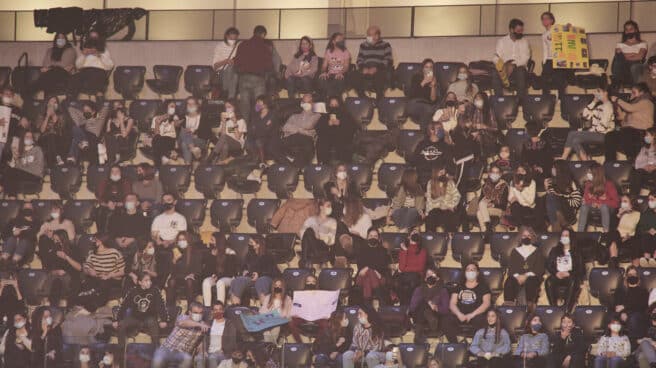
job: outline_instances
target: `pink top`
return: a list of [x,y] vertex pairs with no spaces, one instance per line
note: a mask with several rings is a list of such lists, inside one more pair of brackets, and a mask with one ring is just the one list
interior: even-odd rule
[[327,63],[327,70],[328,74],[332,75],[341,74],[345,74],[349,68],[349,64],[351,56],[348,50],[343,51],[336,47],[333,51],[326,50],[324,58],[324,62]]

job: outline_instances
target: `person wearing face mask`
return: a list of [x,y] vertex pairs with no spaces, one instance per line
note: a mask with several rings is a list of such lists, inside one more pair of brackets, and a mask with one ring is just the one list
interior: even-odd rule
[[43,269],[48,272],[48,276],[44,290],[50,290],[49,300],[51,305],[60,305],[59,303],[62,298],[68,298],[72,290],[76,289],[79,282],[79,274],[82,268],[77,255],[73,251],[71,242],[65,230],[56,230],[50,238],[44,236],[39,243],[38,254],[42,264]]
[[42,306],[36,308],[31,316],[32,326],[31,334],[32,344],[33,358],[31,367],[39,368],[52,367],[56,367],[63,363],[62,349],[63,349],[62,333],[59,322],[55,322],[52,311],[48,307]]
[[125,274],[125,261],[121,253],[117,250],[109,246],[110,242],[110,238],[105,235],[98,235],[95,239],[95,247],[86,258],[82,266],[82,271],[84,275],[84,281],[81,293],[93,290],[100,293],[100,298],[106,302],[109,290],[116,288],[120,288],[122,279]]
[[640,211],[634,210],[631,197],[624,195],[620,199],[620,206],[617,213],[618,223],[617,228],[608,233],[607,239],[609,254],[609,267],[619,269],[619,258],[620,254],[631,259],[634,266],[638,266],[642,264],[645,267],[650,267],[649,259],[651,259],[651,251],[650,257],[642,258],[643,254],[640,241],[636,237],[636,232],[641,216]]
[[508,198],[509,214],[503,218],[504,225],[511,229],[517,226],[528,225],[535,221],[533,219],[535,213],[536,201],[536,183],[528,173],[526,167],[522,166],[518,166],[509,185]]
[[77,56],[76,50],[68,40],[66,35],[62,33],[55,33],[51,47],[47,49],[43,59],[41,70],[41,74],[37,83],[37,90],[43,90],[45,96],[50,96],[58,90],[60,91],[66,87],[71,74],[75,71],[75,63]]
[[75,227],[72,221],[64,216],[63,204],[57,201],[51,204],[50,211],[46,220],[41,226],[37,235],[37,239],[41,240],[42,236],[51,239],[55,231],[60,230],[66,231],[69,239],[74,239],[76,235]]
[[[526,96],[528,89],[528,74],[527,65],[531,56],[531,48],[528,41],[524,36],[524,24],[520,19],[512,18],[509,23],[509,34],[501,38],[497,41],[493,61],[497,66],[497,70],[503,70],[498,73],[493,73],[493,84],[496,95],[502,96],[504,92],[504,87],[508,87],[507,83],[515,87],[520,98]],[[507,76],[508,80],[504,82],[501,73]]]
[[[430,268],[425,271],[423,283],[415,288],[409,301],[409,313],[413,320],[414,330],[415,334],[414,343],[421,344],[426,342],[426,334],[437,331],[440,319],[444,317],[449,311],[449,297],[448,292],[439,278],[435,269]],[[407,303],[401,301],[404,305]]]
[[431,177],[432,167],[440,165],[446,168],[448,172],[452,172],[454,166],[453,149],[449,142],[451,142],[445,131],[443,123],[437,122],[432,122],[427,125],[425,138],[420,141],[411,157],[409,159],[409,163],[415,167],[419,176],[418,180],[421,185],[425,185]]
[[475,263],[470,263],[464,266],[464,271],[456,289],[451,292],[449,304],[449,309],[450,313],[446,314],[443,323],[443,330],[449,342],[454,343],[458,341],[457,336],[462,334],[462,330],[461,325],[468,325],[477,330],[486,326],[486,311],[491,307],[491,292],[489,286],[481,279],[479,266]]
[[[320,331],[330,328],[330,319],[318,319],[310,322],[290,312],[292,316],[290,321],[288,325],[290,331],[296,343],[302,343],[303,341],[301,335],[305,333],[302,331],[300,326],[310,323],[316,325]],[[305,277],[305,282],[301,289],[295,289],[301,291],[312,291],[317,290],[318,281],[316,276],[311,274]],[[295,297],[295,291],[292,291],[292,296]],[[292,299],[292,303],[294,303],[294,299]]]
[[629,179],[630,185],[630,192],[632,195],[639,196],[644,185],[646,183],[652,180],[656,179],[656,128],[651,127],[645,133],[644,140],[644,144],[634,162],[634,170],[631,171]]
[[17,216],[8,222],[2,233],[3,243],[2,249],[0,253],[0,265],[5,270],[12,270],[23,265],[25,256],[33,254],[36,242],[36,235],[37,229],[40,225],[34,218],[32,203],[28,202],[23,204],[21,209]]
[[186,231],[181,231],[176,238],[175,247],[172,249],[170,262],[166,266],[170,265],[168,272],[163,270],[162,275],[171,274],[166,283],[166,293],[167,305],[174,306],[178,298],[178,291],[182,284],[187,301],[195,300],[202,278],[201,279],[207,249],[196,235]]
[[[232,352],[230,359],[225,359],[221,361],[217,368],[248,368],[248,365],[244,358],[244,353],[240,350],[236,350]],[[210,362],[210,367],[214,367],[213,362]]]
[[200,159],[202,154],[202,148],[205,147],[208,141],[216,141],[212,134],[212,123],[209,119],[208,115],[201,112],[201,102],[195,97],[191,96],[186,98],[186,113],[184,118],[180,123],[180,128],[178,138],[178,143],[183,157],[186,164],[190,164],[193,158]]
[[611,96],[610,99],[617,107],[617,119],[620,125],[620,129],[610,132],[606,134],[604,143],[605,149],[605,162],[617,160],[617,151],[625,153],[629,161],[633,161],[638,154],[642,144],[645,131],[654,125],[654,105],[648,87],[643,83],[638,83],[631,88],[631,98],[629,102],[620,99],[616,96]]
[[645,336],[638,340],[639,345],[635,352],[635,355],[640,368],[650,368],[656,365],[656,309],[654,306],[650,306],[648,316],[649,314],[649,327]]
[[321,73],[319,76],[319,88],[325,97],[334,96],[341,98],[346,86],[345,78],[349,70],[351,62],[351,55],[346,47],[344,33],[337,32],[332,34],[326,48],[324,55]]
[[505,139],[496,120],[487,92],[480,91],[474,96],[472,114],[471,119],[473,128],[478,134],[475,138],[480,145],[483,157],[488,158],[494,156],[498,149]]
[[626,360],[631,353],[631,344],[629,338],[626,334],[620,320],[616,318],[611,318],[607,326],[608,327],[603,336],[601,336],[597,344],[597,351],[593,367],[596,368],[618,368],[623,367]]
[[317,161],[321,164],[329,164],[335,162],[350,162],[353,156],[354,146],[353,141],[357,130],[357,126],[352,117],[343,107],[340,96],[330,96],[328,102],[328,114],[322,114],[316,128],[317,134],[316,152],[317,156]]
[[313,344],[312,350],[315,357],[314,366],[318,368],[326,368],[331,367],[340,363],[342,359],[342,354],[348,350],[352,342],[352,334],[349,325],[350,322],[346,314],[342,311],[336,311],[332,313],[328,323],[328,327],[320,330],[319,334]]
[[394,276],[395,290],[402,305],[407,305],[410,301],[416,287],[421,284],[421,279],[426,271],[427,263],[427,252],[421,245],[422,239],[419,231],[416,227],[410,233],[407,239],[402,242],[400,246],[400,250],[398,256],[398,270]]
[[303,36],[299,42],[299,46],[297,51],[293,56],[292,60],[288,64],[285,73],[286,85],[289,98],[295,98],[297,90],[303,93],[313,92],[313,86],[314,78],[318,70],[318,58],[314,50],[314,45],[311,39],[307,36]]
[[143,329],[151,338],[153,342],[157,345],[160,328],[165,328],[170,318],[166,305],[161,296],[160,290],[154,286],[151,276],[146,273],[138,274],[138,283],[125,294],[120,303],[116,319],[113,323],[113,327],[118,330],[118,340],[119,346],[125,346],[127,337]]
[[543,55],[541,80],[543,95],[549,95],[552,89],[558,89],[558,95],[561,99],[565,95],[568,82],[568,78],[574,77],[568,69],[555,69],[553,66],[552,43],[552,26],[556,23],[555,16],[550,12],[543,12],[540,17],[542,25],[545,29],[541,36],[542,40],[542,55]]
[[[324,197],[331,201],[333,208],[332,217],[338,219],[342,219],[345,209],[346,201],[351,198],[362,198],[362,192],[355,180],[352,180],[349,174],[349,170],[346,164],[336,164],[333,174],[329,181],[325,183],[323,187],[324,191]],[[349,224],[349,226],[354,225],[355,222]],[[363,230],[364,233],[370,226]],[[351,219],[357,221],[359,218]]]
[[246,129],[250,132],[246,138],[246,147],[249,154],[257,157],[261,169],[266,169],[266,161],[271,158],[271,151],[273,142],[275,141],[274,136],[276,134],[277,124],[274,124],[274,113],[271,99],[267,95],[262,95],[257,97],[255,104],[255,113],[251,117],[250,123]]
[[561,159],[567,160],[572,152],[576,152],[580,160],[588,160],[589,158],[584,149],[584,144],[603,144],[605,139],[606,135],[615,129],[615,120],[614,107],[609,98],[608,90],[600,88],[595,91],[593,100],[584,109],[581,116],[588,122],[589,127],[583,130],[570,131],[567,136]]
[[589,345],[580,328],[575,325],[573,318],[570,314],[566,314],[561,317],[560,330],[551,338],[552,350],[549,360],[550,362],[549,367],[575,368],[585,366],[585,358],[588,351]]
[[635,341],[639,338],[643,337],[647,330],[647,325],[648,317],[646,314],[648,303],[649,292],[641,282],[638,270],[635,266],[628,266],[625,271],[623,283],[616,288],[613,297],[608,306],[609,313],[614,313],[627,328],[627,334],[630,340]]
[[638,25],[634,20],[629,20],[624,23],[622,37],[622,41],[616,44],[614,57],[611,66],[612,74],[611,78],[613,87],[617,88],[638,82],[643,70],[643,63],[647,54],[648,48],[647,42],[641,40],[641,33]]
[[234,67],[234,58],[239,45],[238,39],[240,34],[237,28],[233,27],[228,27],[224,33],[224,37],[223,41],[218,43],[214,50],[212,61],[213,70],[217,73],[217,78],[222,90],[227,92],[226,98],[233,99],[237,97],[238,74]]
[[479,88],[476,84],[472,82],[471,74],[466,66],[463,65],[458,68],[458,72],[456,76],[456,81],[452,82],[447,89],[447,93],[450,92],[455,93],[459,102],[466,101],[473,102],[475,95],[479,92]]
[[132,192],[136,194],[140,201],[140,209],[150,217],[150,212],[152,209],[154,204],[159,202],[164,192],[162,184],[156,177],[156,169],[149,163],[144,162],[136,166],[137,179],[132,182]]
[[356,64],[359,72],[354,75],[355,79],[354,86],[360,97],[364,97],[364,91],[370,83],[376,93],[377,100],[383,98],[386,87],[391,79],[391,69],[393,65],[392,48],[390,44],[382,39],[381,35],[381,31],[378,26],[372,25],[366,31],[367,36],[365,42],[361,43],[357,57]]
[[497,310],[492,309],[487,312],[487,326],[476,331],[472,343],[469,347],[469,352],[476,357],[476,362],[475,367],[482,368],[502,368],[506,366],[505,358],[510,352],[511,344],[508,332],[502,326],[501,316]]
[[146,274],[150,276],[152,281],[158,279],[157,269],[158,271],[156,256],[155,242],[151,240],[148,240],[143,242],[133,256],[128,275],[130,277],[124,283],[125,289],[128,290],[139,284],[139,274]]
[[521,234],[519,243],[511,252],[508,263],[508,277],[504,285],[504,302],[509,305],[514,305],[521,288],[524,288],[529,311],[534,310],[539,295],[541,283],[545,268],[545,260],[541,253],[535,245],[537,237],[532,228],[528,227],[522,227],[518,233]]
[[273,257],[267,251],[267,245],[264,238],[258,235],[252,235],[249,240],[249,248],[245,260],[241,269],[241,276],[235,278],[230,285],[230,292],[231,304],[240,304],[243,294],[247,288],[254,287],[257,295],[252,296],[258,298],[262,306],[263,305],[264,297],[271,292],[272,279],[280,276],[280,272]]
[[300,104],[302,111],[290,116],[282,127],[282,140],[278,141],[278,146],[275,150],[275,158],[277,162],[284,162],[292,164],[296,167],[304,167],[309,164],[314,154],[314,140],[316,137],[316,127],[322,115],[312,111],[313,98],[311,94],[304,94]]
[[337,221],[331,216],[333,209],[331,202],[325,199],[318,201],[319,211],[317,215],[307,218],[299,232],[299,238],[301,238],[302,254],[302,262],[304,265],[321,264],[334,261],[335,244],[337,227]]
[[[264,297],[263,302],[259,310],[260,315],[274,312],[278,312],[279,315],[284,318],[291,318],[292,299],[286,292],[285,284],[283,279],[279,278],[273,280],[271,287],[270,293]],[[264,331],[263,334],[265,342],[276,343],[280,332],[280,327],[279,326]]]
[[175,326],[165,341],[155,352],[152,363],[152,368],[167,368],[171,362],[176,362],[178,368],[191,368],[193,363],[193,354],[211,327],[203,322],[203,305],[192,301],[189,305],[189,313],[178,317],[175,323]]
[[240,110],[244,113],[246,121],[250,121],[251,112],[250,110],[254,105],[255,99],[259,96],[266,94],[266,74],[274,71],[274,49],[272,44],[266,40],[267,30],[263,25],[257,25],[253,31],[253,35],[250,39],[242,41],[236,51],[233,65],[239,74],[238,88],[240,97]]
[[647,68],[643,72],[642,76],[640,80],[646,84],[651,92],[652,96],[656,96],[656,56],[650,56],[647,62]]
[[409,86],[406,86],[404,93],[408,99],[406,107],[406,115],[418,124],[423,126],[431,121],[431,118],[435,110],[435,106],[440,96],[440,91],[434,71],[434,63],[432,59],[424,59],[422,62],[422,69],[417,71],[412,77]]
[[384,296],[385,286],[389,279],[391,258],[387,250],[382,244],[378,230],[374,228],[370,228],[367,234],[367,245],[360,248],[356,253],[357,272],[355,284],[362,289],[362,294],[364,299],[369,301],[376,297],[380,299],[387,300]]
[[108,226],[111,218],[122,206],[122,202],[125,196],[130,192],[131,184],[129,180],[122,175],[120,166],[115,163],[110,169],[106,178],[98,182],[96,190],[96,197],[99,201],[100,205],[96,210],[94,214],[94,219],[96,223],[98,232],[103,233],[108,232]]
[[432,171],[432,178],[428,182],[426,188],[426,231],[431,232],[436,232],[440,226],[446,232],[455,232],[462,222],[462,218],[460,208],[461,195],[453,179],[448,175],[443,167],[435,166]]
[[[572,312],[577,302],[580,291],[580,286],[585,277],[586,270],[582,255],[576,244],[575,233],[569,229],[565,229],[561,231],[559,243],[549,252],[547,261],[546,268],[550,275],[545,282],[545,288],[550,305],[554,306],[558,306],[561,299],[567,312]],[[564,293],[560,293],[562,289],[565,289]]]
[[134,119],[127,115],[127,111],[124,106],[112,110],[108,121],[104,138],[107,154],[107,159],[109,163],[118,163],[126,160],[133,153],[132,149],[135,145],[138,137],[138,133],[135,127]]
[[400,232],[406,232],[407,230],[420,224],[421,220],[425,218],[425,194],[419,182],[418,170],[407,168],[403,173],[400,185],[396,189],[396,193],[394,194],[387,218],[387,225],[395,224],[400,230]]
[[68,154],[67,161],[73,164],[77,163],[80,159],[80,155],[83,151],[87,155],[90,162],[96,165],[99,161],[98,144],[103,131],[103,128],[110,112],[110,106],[104,106],[99,109],[100,104],[89,101],[85,101],[81,109],[69,105],[67,110],[73,122],[72,131],[73,138],[71,144]]
[[642,255],[650,266],[656,265],[656,192],[652,191],[648,197],[648,207],[645,211],[641,213],[636,231],[640,244]]
[[604,167],[597,163],[593,163],[586,175],[586,180],[584,186],[584,191],[583,202],[580,211],[578,225],[578,232],[584,232],[587,228],[587,220],[592,209],[598,209],[601,214],[603,232],[607,233],[610,229],[611,214],[619,207],[619,198],[616,186],[612,181],[606,178]]
[[386,357],[383,351],[384,345],[384,331],[382,328],[382,322],[377,312],[369,304],[362,304],[358,311],[358,324],[354,325],[352,342],[349,350],[342,355],[342,368],[354,368],[355,363],[365,360],[368,367],[375,367],[384,361]]
[[514,353],[514,367],[519,368],[544,368],[548,360],[550,348],[549,339],[543,328],[543,324],[541,318],[534,314],[527,319],[525,328],[525,332],[520,338]]
[[80,44],[80,51],[75,62],[77,73],[73,74],[69,80],[68,87],[69,100],[76,100],[81,90],[86,86],[99,86],[102,90],[106,89],[108,82],[108,74],[114,67],[114,62],[106,46],[106,42],[105,38],[98,29],[89,31]]
[[154,219],[151,225],[151,237],[160,245],[167,247],[172,244],[176,238],[178,233],[182,231],[187,231],[187,223],[185,217],[176,211],[176,207],[177,201],[172,193],[166,193],[162,195],[162,201],[163,212],[156,217]]
[[58,97],[54,96],[49,98],[45,109],[45,113],[38,123],[40,136],[38,140],[38,145],[43,149],[47,165],[51,170],[56,166],[60,166],[64,164],[63,158],[68,152],[71,142],[70,126],[64,115],[63,109],[61,108]]
[[507,206],[508,190],[508,183],[502,178],[500,169],[496,164],[491,164],[488,172],[487,177],[484,181],[481,190],[481,194],[478,200],[475,199],[467,205],[467,211],[468,215],[475,215],[478,221],[479,226],[482,232],[492,233],[495,227],[492,223],[493,216],[498,220],[503,214]]
[[215,287],[216,293],[216,300],[225,304],[226,302],[226,290],[231,284],[235,277],[239,276],[242,265],[240,259],[232,248],[229,248],[224,234],[220,232],[214,232],[211,237],[209,243],[210,252],[209,256],[204,258],[203,273],[202,290],[203,302],[206,307],[212,306],[212,287]]
[[582,194],[573,178],[569,169],[568,161],[562,160],[556,160],[551,170],[551,177],[545,179],[544,186],[546,190],[546,208],[547,218],[551,226],[551,231],[559,231],[563,228],[569,226],[575,222],[578,208],[580,207],[582,200]]
[[445,97],[442,106],[436,110],[432,117],[432,121],[442,123],[445,132],[449,133],[458,126],[458,117],[462,112],[460,106],[458,102],[457,95],[453,92],[448,92]]
[[512,177],[513,170],[516,168],[517,164],[516,160],[512,157],[511,153],[511,149],[509,145],[504,144],[499,147],[498,154],[498,158],[492,164],[499,167],[503,176],[508,176]]
[[140,203],[138,197],[133,193],[127,193],[124,198],[122,210],[116,210],[109,218],[107,229],[110,236],[114,239],[116,244],[126,260],[132,260],[136,251],[137,245],[137,239],[143,238],[148,231],[148,219],[144,216],[143,212],[139,210]]
[[33,132],[28,131],[23,134],[16,148],[11,148],[11,158],[5,171],[3,177],[3,185],[5,195],[14,199],[25,185],[40,185],[43,180],[45,165],[45,160],[42,149],[35,144]]
[[212,162],[216,161],[220,164],[226,164],[231,155],[241,154],[246,142],[246,137],[247,127],[246,123],[242,117],[235,100],[229,100],[225,102],[225,112],[221,114],[220,128],[220,132],[216,143],[208,161]]
[[8,368],[15,368],[32,367],[31,360],[33,350],[32,339],[30,333],[31,329],[26,313],[22,312],[16,314],[10,319],[13,323],[5,332],[0,341],[0,356],[4,356],[4,366]]
[[77,363],[79,364],[79,368],[92,368],[92,361],[91,363],[92,354],[91,349],[87,346],[82,346],[77,357]]
[[110,350],[106,350],[102,356],[102,358],[100,362],[99,363],[99,368],[120,368],[118,356],[112,351]]
[[153,152],[153,159],[155,167],[159,168],[164,158],[169,158],[171,151],[175,150],[177,138],[177,129],[180,125],[181,121],[176,111],[176,105],[175,101],[167,101],[164,106],[163,110],[157,115],[153,117],[151,125],[151,133],[152,137],[151,141],[151,145]]

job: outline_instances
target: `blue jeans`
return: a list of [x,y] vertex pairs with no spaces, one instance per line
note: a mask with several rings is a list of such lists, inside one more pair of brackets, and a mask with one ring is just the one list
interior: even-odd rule
[[[583,204],[580,209],[580,212],[578,226],[578,232],[586,232],[588,217],[593,207],[587,204]],[[599,209],[600,213],[601,213],[602,225],[604,232],[608,232],[610,227],[611,208],[606,205],[601,205]]]
[[80,127],[73,123],[72,132],[72,140],[68,155],[68,156],[73,158],[77,161],[78,160],[80,151],[79,144],[84,141],[88,141],[84,128]]
[[230,294],[236,297],[241,299],[244,291],[253,285],[258,295],[256,297],[269,294],[271,290],[272,279],[267,276],[260,276],[254,283],[250,277],[241,276],[235,278],[230,285]]
[[193,158],[191,150],[190,145],[195,147],[202,148],[206,143],[206,141],[189,132],[182,128],[178,138],[184,161],[188,164],[191,163]]
[[240,110],[246,122],[249,121],[254,106],[256,98],[266,93],[266,82],[265,77],[253,74],[247,74],[247,73],[239,75],[239,82]]
[[624,363],[624,359],[620,357],[615,357],[609,358],[605,357],[597,356],[594,361],[594,363],[593,367],[596,368],[619,368],[623,367]]
[[565,143],[565,147],[570,148],[577,153],[585,152],[583,145],[592,143],[599,144],[604,143],[605,138],[605,134],[596,132],[586,131],[572,131],[568,133],[567,138]]
[[212,368],[216,367],[220,364],[222,360],[226,359],[223,353],[210,353],[209,354],[197,353],[194,360],[194,364],[195,368],[203,368],[207,367]]
[[9,236],[11,237],[7,238],[2,248],[2,252],[14,257],[18,257],[21,259],[27,254],[28,250],[32,245],[28,239],[22,238],[17,238],[13,236]]
[[177,363],[176,367],[181,368],[191,368],[193,360],[191,355],[184,352],[178,351],[174,351],[164,347],[159,347],[156,351],[153,358],[152,364],[152,368],[167,368],[170,362],[175,362]]
[[419,223],[420,217],[419,212],[414,208],[407,207],[403,207],[393,211],[392,216],[393,221],[399,229],[408,229],[415,226]]
[[237,93],[238,79],[239,77],[234,67],[230,65],[226,65],[219,75],[220,77],[221,89],[228,91],[228,98],[232,99],[236,98]]
[[554,224],[558,223],[557,213],[560,208],[561,203],[558,196],[547,192],[546,197],[546,210],[549,223]]
[[342,368],[342,354],[338,354],[335,360],[331,360],[330,356],[326,354],[316,354],[314,362],[314,367],[319,368]]

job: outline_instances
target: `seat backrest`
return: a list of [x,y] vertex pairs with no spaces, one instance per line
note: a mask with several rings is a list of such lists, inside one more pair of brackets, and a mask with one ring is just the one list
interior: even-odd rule
[[448,249],[449,239],[448,233],[441,233],[427,232],[421,234],[422,238],[421,242],[421,246],[426,249],[427,255],[432,262],[436,267],[440,262],[444,260]]
[[359,323],[358,317],[359,307],[357,306],[348,306],[343,308],[343,310],[346,316],[349,320],[349,328],[352,332],[353,327]]
[[351,287],[351,275],[353,270],[350,268],[323,268],[319,274],[318,281],[318,288],[322,290],[345,290]]
[[586,179],[586,174],[589,169],[596,161],[569,161],[568,165],[573,178],[580,187],[582,187]]
[[451,240],[451,247],[453,258],[463,265],[473,262],[477,262],[481,260],[484,252],[484,237],[479,233],[454,233]]
[[459,368],[464,367],[467,361],[467,343],[441,343],[436,346],[434,354],[434,358],[436,356],[441,363],[440,368]]
[[506,135],[505,133],[506,142],[509,146],[514,157],[521,157],[523,151],[523,147],[524,143],[529,141],[530,139],[525,129],[523,128],[512,128],[507,130]]
[[333,170],[331,166],[325,165],[316,165],[312,164],[307,166],[303,170],[304,186],[306,190],[312,193],[314,197],[319,198],[323,196],[324,192],[324,185],[330,181]]
[[284,345],[283,356],[285,367],[294,368],[309,368],[311,364],[312,360],[312,353],[310,344],[297,343],[289,343]]
[[510,255],[513,249],[518,243],[518,233],[514,232],[496,232],[490,235],[490,246],[492,258],[498,262],[503,266],[506,267],[509,261]]
[[404,164],[383,163],[379,166],[378,173],[378,186],[381,190],[385,192],[389,198],[393,198],[396,191],[401,182],[401,178],[406,167]]
[[274,164],[267,168],[266,172],[267,178],[267,186],[269,190],[275,193],[278,198],[289,198],[297,188],[299,181],[299,169],[291,165],[279,164]]
[[150,131],[151,123],[153,118],[161,109],[162,101],[158,99],[142,99],[133,101],[129,106],[129,114],[136,122],[139,128],[140,132],[146,132]]
[[422,72],[422,67],[421,63],[416,63],[402,62],[397,65],[395,72],[395,83],[396,87],[404,91],[407,96],[414,75]]
[[42,223],[46,221],[50,218],[51,208],[54,203],[58,203],[61,201],[55,200],[46,200],[38,199],[32,201],[34,215],[34,219]]
[[538,235],[537,240],[537,245],[544,259],[547,259],[550,251],[559,243],[560,239],[560,233],[554,232],[544,233]]
[[408,235],[407,233],[393,232],[386,232],[380,234],[380,238],[382,243],[384,247],[388,247],[388,249],[391,255],[393,262],[396,263],[398,262],[398,255],[400,251],[402,245],[406,240]]
[[203,164],[198,166],[194,172],[194,186],[197,191],[203,194],[205,198],[209,198],[214,199],[219,198],[221,191],[224,189],[226,180],[226,174],[223,166],[217,165],[207,165]]
[[113,73],[113,83],[115,91],[127,99],[133,99],[143,88],[146,69],[144,66],[117,66]]
[[552,120],[555,109],[556,95],[528,95],[521,101],[524,119],[528,122],[540,122],[545,124]]
[[401,361],[404,367],[409,368],[417,368],[424,367],[427,363],[427,357],[429,348],[429,344],[418,344],[402,343],[398,345],[401,356]]
[[490,96],[490,101],[495,119],[498,123],[500,125],[500,129],[509,128],[516,119],[518,115],[519,100],[517,96],[495,96]]
[[606,311],[606,307],[598,305],[580,305],[575,308],[573,315],[577,324],[581,329],[585,337],[591,340],[602,335],[605,327]]
[[646,289],[650,291],[656,287],[656,271],[652,268],[641,268],[638,270],[641,281],[641,285]]
[[183,69],[181,66],[171,65],[153,65],[153,73],[156,79],[173,83],[179,81],[182,74]]
[[512,342],[516,342],[518,338],[523,332],[523,330],[527,316],[527,312],[526,307],[522,306],[498,306],[497,309],[502,321],[502,325],[506,330],[509,334]]
[[434,62],[435,79],[436,78],[443,96],[445,91],[446,92],[450,84],[457,80],[458,69],[462,66],[467,66],[461,62]]
[[95,193],[98,185],[102,180],[108,176],[109,172],[109,166],[105,165],[94,165],[87,166],[86,175],[86,184],[87,188],[90,192]]
[[397,152],[400,156],[405,158],[407,160],[411,158],[415,151],[418,145],[424,138],[425,134],[420,130],[409,130],[405,129],[400,131],[398,141],[397,148]]
[[66,199],[72,198],[79,190],[82,182],[82,173],[79,166],[57,166],[51,170],[51,187],[61,198]]
[[379,316],[383,325],[384,335],[387,338],[391,338],[402,337],[409,330],[408,307],[401,305],[386,305],[380,307],[378,311]]
[[217,199],[212,202],[210,209],[210,213],[212,225],[223,231],[230,231],[241,223],[243,212],[244,201],[241,199]]
[[214,72],[209,65],[188,65],[184,72],[184,80],[185,90],[195,96],[200,97],[204,96],[211,88],[211,80]]
[[480,272],[481,276],[491,290],[493,294],[499,295],[503,290],[505,273],[504,268],[500,267],[481,267]]
[[17,275],[17,282],[22,294],[28,305],[41,305],[41,298],[48,296],[50,291],[45,289],[48,277],[48,273],[46,270],[38,269],[21,269]]
[[402,124],[406,118],[405,107],[406,109],[407,99],[403,97],[386,97],[378,100],[377,105],[379,121],[384,124],[391,127],[396,127]]
[[29,121],[36,126],[38,123],[37,119],[42,116],[45,116],[46,111],[46,107],[47,101],[43,100],[33,100],[29,101],[24,101],[22,108],[23,115]]
[[310,269],[302,268],[286,268],[283,272],[283,277],[287,290],[293,291],[298,290],[304,290],[305,286],[305,280],[307,276],[314,274],[314,270]]
[[93,212],[96,205],[96,200],[68,200],[64,206],[64,215],[72,221],[79,232],[85,232],[93,223]]
[[10,83],[11,77],[11,67],[6,67],[2,66],[4,67],[0,67],[0,87],[3,88],[7,87]]
[[0,229],[5,229],[9,222],[18,216],[23,204],[23,201],[17,200],[0,200]]
[[178,199],[176,206],[176,211],[183,215],[189,224],[193,225],[195,227],[201,226],[205,218],[205,213],[207,202],[205,199]]
[[11,83],[13,88],[16,93],[22,94],[26,92],[26,88],[32,86],[39,80],[41,73],[41,66],[20,66],[15,68],[14,68],[11,74]]
[[583,127],[583,123],[584,119],[582,114],[586,106],[593,100],[594,96],[591,94],[566,94],[560,97],[561,103],[561,117],[571,125],[569,126],[576,129]]
[[623,275],[624,274],[623,269],[607,268],[603,268],[593,268],[590,272],[588,281],[589,279],[590,294],[598,299],[602,304],[607,305],[613,301],[613,296],[615,291],[618,287],[622,287]]
[[270,230],[270,222],[273,215],[280,205],[280,200],[276,199],[262,199],[254,198],[248,203],[247,210],[247,215],[248,223],[256,229],[260,233],[268,233]]
[[562,316],[565,315],[565,309],[561,307],[545,305],[541,306],[537,306],[535,310],[535,314],[539,316],[542,322],[543,327],[550,336],[553,336],[560,328],[560,324]]
[[347,167],[348,173],[350,180],[355,183],[362,193],[366,193],[371,186],[373,173],[373,167],[365,164],[348,164]]
[[624,193],[628,190],[630,176],[633,170],[633,163],[629,161],[605,161],[604,164],[605,173],[606,177],[614,183],[617,189]]
[[293,259],[296,254],[294,248],[297,237],[297,234],[293,233],[271,233],[273,234],[268,234],[266,238],[267,252],[270,253],[277,265],[278,264],[289,263]]
[[373,116],[374,109],[373,102],[370,98],[366,97],[361,98],[359,97],[349,97],[344,101],[344,105],[346,109],[350,114],[354,120],[362,126],[366,125],[370,123]]
[[183,194],[188,190],[190,184],[191,170],[191,165],[162,165],[159,170],[159,178],[165,191],[174,193]]
[[227,239],[227,243],[230,248],[235,251],[236,255],[241,262],[245,260],[248,253],[249,249],[250,234],[238,233],[230,233]]
[[438,271],[439,278],[445,283],[459,283],[461,280],[464,272],[462,268],[456,267],[440,267]]

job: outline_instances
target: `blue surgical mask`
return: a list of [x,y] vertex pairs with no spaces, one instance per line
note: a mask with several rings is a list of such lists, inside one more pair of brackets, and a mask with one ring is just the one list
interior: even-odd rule
[[644,138],[644,142],[647,144],[651,144],[653,140],[653,138],[651,136],[647,135]]

